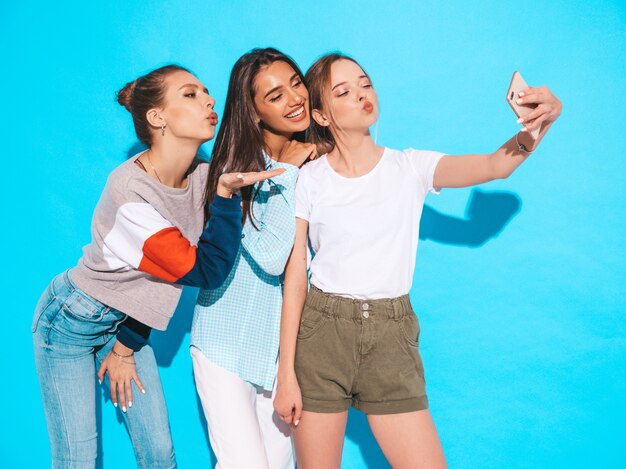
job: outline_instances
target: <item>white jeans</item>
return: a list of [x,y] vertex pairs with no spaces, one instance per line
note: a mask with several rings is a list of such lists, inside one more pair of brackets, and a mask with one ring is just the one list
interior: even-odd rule
[[201,400],[208,427],[210,442],[217,459],[216,469],[293,469],[295,464],[289,426],[279,419],[273,408],[272,392],[263,389],[253,385],[212,362],[196,347],[191,347],[191,351],[196,387]]

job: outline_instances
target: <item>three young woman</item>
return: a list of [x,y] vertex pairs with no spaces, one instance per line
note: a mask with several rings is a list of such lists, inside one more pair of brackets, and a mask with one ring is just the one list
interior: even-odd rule
[[282,276],[295,236],[295,190],[299,167],[307,158],[316,156],[315,145],[301,143],[310,122],[308,95],[303,75],[294,61],[276,49],[254,49],[235,62],[231,74],[223,121],[216,139],[210,167],[207,192],[209,204],[223,171],[258,171],[270,168],[285,168],[285,174],[242,191],[244,203],[244,223],[240,249],[232,271],[220,288],[201,290],[196,304],[191,335],[191,350],[196,384],[208,425],[210,440],[220,468],[293,468],[294,462],[289,426],[276,417],[273,407],[273,391],[276,378],[282,297]]
[[[293,434],[299,468],[339,468],[349,406],[365,411],[374,436],[393,468],[445,467],[445,458],[428,408],[423,367],[419,352],[419,325],[408,296],[412,284],[422,207],[426,195],[441,188],[466,187],[509,176],[528,156],[559,115],[562,104],[545,88],[528,89],[522,101],[539,105],[523,122],[529,128],[542,127],[537,142],[521,131],[493,153],[451,156],[436,152],[409,149],[402,151],[377,146],[368,130],[378,117],[378,99],[369,77],[354,60],[334,53],[318,60],[305,75],[312,108],[310,138],[322,156],[301,168],[296,191],[296,241],[286,269],[277,393],[274,406],[283,420],[294,425]],[[307,294],[307,249],[309,242],[315,254],[310,266],[311,286]]]
[[118,94],[118,101],[131,112],[137,136],[149,148],[116,168],[111,174],[93,216],[92,238],[77,266],[55,277],[38,302],[33,323],[35,355],[52,451],[53,467],[95,467],[97,455],[96,400],[95,376],[97,364],[101,363],[99,377],[109,380],[112,401],[117,405],[118,396],[139,466],[152,469],[175,467],[175,460],[166,407],[154,354],[146,340],[150,328],[165,329],[179,299],[182,285],[195,285],[210,288],[219,287],[230,272],[241,242],[241,199],[231,193],[241,187],[281,174],[283,170],[220,175],[213,188],[216,193],[211,202],[211,221],[205,230],[204,205],[208,165],[196,157],[201,144],[213,138],[217,121],[213,100],[205,87],[193,74],[178,66],[166,66],[153,71],[125,86]]
[[[145,343],[149,327],[166,328],[181,289],[166,282],[203,286],[195,310],[191,344],[195,377],[219,467],[293,467],[288,423],[293,425],[299,467],[339,467],[348,406],[363,410],[385,455],[394,467],[438,467],[446,464],[428,408],[423,369],[418,350],[419,326],[407,296],[412,282],[421,210],[426,194],[441,187],[465,187],[509,175],[537,145],[522,132],[491,154],[451,157],[435,152],[393,150],[376,146],[368,131],[378,115],[377,97],[367,74],[351,59],[335,54],[319,59],[307,73],[308,93],[296,63],[274,49],[261,49],[245,55],[233,67],[222,128],[216,142],[210,169],[195,158],[199,145],[212,138],[216,121],[212,100],[201,83],[183,68],[165,67],[137,80],[120,92],[120,101],[132,112],[138,136],[150,149],[114,170],[94,215],[93,238],[78,266],[54,279],[38,304],[33,328],[37,363],[56,466],[79,462],[91,468],[96,456],[94,363],[102,361],[99,377],[109,377],[113,402],[120,401],[129,428],[140,466],[169,468],[175,464],[165,405],[152,349]],[[560,102],[544,88],[529,90],[524,99],[540,105],[525,123],[528,127],[543,126],[539,141],[560,113]],[[275,408],[285,425],[277,419],[272,406],[278,356],[279,329],[281,352]],[[307,293],[307,242],[316,251],[311,266],[311,290]],[[286,274],[282,321],[280,317],[283,269],[291,251]],[[243,212],[233,190],[260,181],[258,186],[242,190]],[[143,390],[139,375],[148,392],[133,394],[132,381]],[[298,170],[301,165],[319,152],[326,155]],[[308,125],[313,145],[301,143]]]

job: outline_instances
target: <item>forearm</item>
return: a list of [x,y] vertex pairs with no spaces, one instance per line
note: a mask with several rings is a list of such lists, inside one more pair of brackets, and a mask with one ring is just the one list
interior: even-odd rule
[[152,329],[152,328],[140,322],[129,316],[121,325],[117,335],[117,341],[132,351],[139,351],[147,342]]
[[212,289],[219,287],[227,277],[231,270],[241,243],[241,218],[240,197],[229,199],[217,197],[211,206],[212,217],[207,227],[201,235],[196,251],[196,256],[192,268],[176,282],[180,284]]
[[294,254],[293,252],[286,270],[285,277],[284,296],[281,315],[280,336],[280,358],[278,370],[279,376],[288,375],[294,373],[295,352],[300,320],[308,289],[308,282],[306,270],[306,255],[302,258],[297,259],[293,258]]

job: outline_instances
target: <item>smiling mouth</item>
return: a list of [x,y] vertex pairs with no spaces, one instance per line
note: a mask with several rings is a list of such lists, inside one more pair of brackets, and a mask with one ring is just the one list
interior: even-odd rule
[[296,119],[304,115],[305,110],[304,106],[300,106],[298,109],[284,116],[290,119]]

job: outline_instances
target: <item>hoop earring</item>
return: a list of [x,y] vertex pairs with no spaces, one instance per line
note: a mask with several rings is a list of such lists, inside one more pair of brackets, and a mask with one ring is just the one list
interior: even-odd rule
[[165,134],[165,126],[163,123],[161,127],[161,133],[163,137]]

